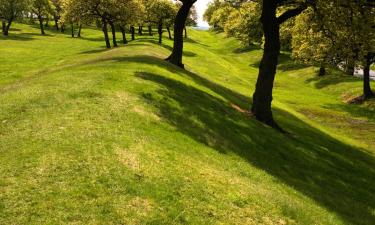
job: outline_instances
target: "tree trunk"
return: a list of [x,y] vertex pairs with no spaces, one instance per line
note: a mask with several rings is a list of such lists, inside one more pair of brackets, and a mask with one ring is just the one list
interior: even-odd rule
[[109,37],[108,33],[107,22],[105,19],[102,19],[102,32],[103,30],[106,46],[106,48],[111,48]]
[[135,40],[135,27],[132,25],[130,28],[131,36],[131,40]]
[[265,38],[265,42],[263,56],[259,68],[259,73],[257,81],[256,86],[255,92],[253,96],[253,104],[251,110],[256,119],[274,128],[281,130],[281,129],[276,123],[273,118],[271,106],[273,98],[273,87],[278,61],[280,50],[280,26],[277,20],[276,13],[277,5],[276,1],[271,1],[263,0],[263,6],[261,20]]
[[114,47],[118,47],[116,37],[116,31],[114,23],[112,22],[113,21],[109,22],[111,29],[112,33],[113,45]]
[[139,26],[138,33],[141,37],[143,34],[143,26]]
[[176,16],[174,26],[174,44],[173,49],[171,54],[166,60],[173,64],[182,68],[184,68],[184,66],[182,62],[183,48],[183,31],[189,12],[191,8],[195,2],[195,0],[194,0],[183,3]]
[[319,76],[323,76],[326,75],[326,68],[322,65],[321,64],[319,71]]
[[3,19],[2,22],[2,32],[5,36],[6,34],[5,29],[6,31],[6,23]]
[[65,31],[65,23],[62,23],[61,26],[61,33],[64,33]]
[[81,37],[82,25],[83,24],[79,24],[78,35],[76,35],[80,38]]
[[49,27],[49,19],[47,18],[45,23],[45,27]]
[[59,27],[58,22],[59,20],[57,16],[54,16],[55,26],[56,30],[59,31]]
[[75,37],[74,30],[74,24],[72,21],[71,26],[71,37],[74,38]]
[[38,18],[40,25],[41,34],[44,35],[45,35],[44,27],[43,22],[43,18],[40,16],[38,16]]
[[184,30],[185,39],[186,38],[188,38],[187,29],[185,25]]
[[121,30],[123,40],[123,44],[126,45],[128,42],[126,38],[125,28],[121,25],[119,26],[120,28],[120,32]]
[[163,26],[162,25],[162,21],[159,21],[158,28],[159,40],[159,44],[162,44],[162,37],[163,29],[162,31]]
[[13,21],[13,18],[12,18],[7,22],[9,23],[7,23],[3,21],[3,34],[6,36],[10,35],[9,34],[9,30],[11,25]]
[[370,82],[370,74],[371,58],[371,53],[368,53],[366,57],[366,61],[364,69],[363,86],[363,93],[364,99],[368,99],[373,97],[375,96],[371,89]]
[[169,35],[169,39],[172,40],[172,35],[171,34],[170,27],[167,27],[168,35]]
[[148,27],[149,35],[152,36],[153,36],[152,27],[150,24]]

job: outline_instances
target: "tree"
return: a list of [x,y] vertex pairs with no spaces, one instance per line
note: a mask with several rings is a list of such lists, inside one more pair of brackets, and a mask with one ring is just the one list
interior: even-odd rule
[[32,12],[37,16],[40,26],[41,34],[44,35],[45,33],[44,29],[44,25],[43,23],[44,21],[52,11],[54,9],[50,0],[33,0],[32,8]]
[[222,30],[224,30],[225,24],[226,24],[231,13],[237,11],[235,8],[230,5],[225,5],[221,7],[214,11],[212,15],[209,23],[212,24],[213,27]]
[[[280,43],[280,25],[289,19],[298,15],[306,9],[311,1],[308,0],[304,1],[294,1],[282,0],[278,1],[274,0],[263,0],[261,17],[260,19],[265,39],[264,49],[259,68],[259,73],[254,94],[253,95],[253,104],[251,110],[256,119],[268,125],[281,131],[283,131],[274,120],[271,108],[273,97],[273,86],[276,73],[276,69],[281,48]],[[278,16],[277,15],[278,10],[281,10],[282,6],[288,6],[288,8]]]
[[2,29],[3,35],[8,36],[11,25],[15,19],[22,16],[22,13],[28,9],[29,1],[30,0],[0,0],[0,18],[2,21]]
[[184,66],[182,62],[183,46],[183,30],[190,10],[196,1],[197,0],[179,0],[183,3],[179,10],[176,16],[174,24],[174,44],[173,49],[171,54],[166,60],[173,64],[182,68],[184,68]]
[[320,67],[319,74],[321,76],[325,75],[326,67],[335,64],[335,61],[337,49],[334,47],[337,46],[337,42],[330,38],[325,33],[323,29],[321,29],[318,19],[314,13],[313,9],[309,9],[300,15],[295,19],[295,23],[291,31],[292,35],[292,56],[296,59],[308,64],[312,65],[316,65]]
[[61,18],[62,14],[62,4],[61,0],[51,0],[53,6],[53,10],[52,15],[55,23],[55,27],[58,32],[59,29],[59,22]]
[[255,43],[261,43],[262,41],[263,33],[260,21],[259,22],[261,7],[260,3],[255,2],[247,2],[249,3],[242,4],[240,8],[237,10],[232,11],[228,18],[226,24],[225,22],[224,30],[227,35],[234,37],[238,39],[243,43],[248,45],[252,45]]
[[229,4],[225,2],[220,0],[214,0],[214,1],[209,3],[207,6],[207,8],[203,16],[203,18],[207,23],[208,21],[209,25],[215,28],[216,28],[215,24],[212,24],[211,21],[213,15],[215,11],[222,7],[222,6],[227,5]]
[[170,19],[175,17],[175,15],[176,9],[174,4],[169,0],[157,0],[153,1],[149,1],[148,3],[148,7],[146,7],[148,12],[148,22],[157,24],[158,28],[159,40],[160,45],[162,42],[162,40],[163,26],[167,20],[171,20]]

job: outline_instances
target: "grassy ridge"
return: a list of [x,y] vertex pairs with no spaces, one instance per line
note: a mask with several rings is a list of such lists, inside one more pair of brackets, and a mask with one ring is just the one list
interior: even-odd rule
[[167,39],[164,45],[158,46],[153,38],[146,36],[125,47],[104,51],[100,31],[85,29],[83,39],[72,39],[65,35],[51,33],[46,37],[37,36],[38,29],[19,24],[9,40],[0,39],[1,56],[0,81],[0,224],[255,224],[371,224],[375,218],[374,145],[375,118],[371,106],[349,106],[341,102],[346,98],[360,93],[361,81],[351,78],[344,78],[333,71],[326,78],[316,79],[315,69],[292,63],[286,54],[282,56],[276,83],[275,98],[277,120],[294,135],[286,137],[258,123],[243,112],[251,104],[250,96],[256,78],[261,49],[242,49],[238,42],[210,32],[190,31],[190,39],[186,42],[185,61],[188,72],[172,66],[161,60],[168,55],[171,44]]

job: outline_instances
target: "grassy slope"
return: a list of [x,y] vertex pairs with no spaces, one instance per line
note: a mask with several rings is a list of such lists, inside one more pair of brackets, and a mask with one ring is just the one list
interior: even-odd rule
[[237,41],[207,32],[190,31],[191,38],[186,45],[185,62],[189,73],[174,67],[161,60],[168,54],[171,42],[159,47],[148,36],[125,47],[104,51],[100,31],[84,30],[84,39],[72,39],[67,36],[51,33],[46,37],[37,36],[38,30],[24,25],[18,25],[9,40],[0,39],[1,61],[0,78],[0,224],[209,224],[371,224],[375,218],[375,174],[374,145],[375,117],[371,107],[351,106],[342,103],[342,99],[360,93],[360,81],[334,74],[321,79],[315,78],[314,69],[292,64],[284,54],[276,82],[275,99],[275,113],[278,121],[294,135],[284,136],[260,124],[240,111],[249,107],[250,97],[256,77],[261,50],[242,51]]

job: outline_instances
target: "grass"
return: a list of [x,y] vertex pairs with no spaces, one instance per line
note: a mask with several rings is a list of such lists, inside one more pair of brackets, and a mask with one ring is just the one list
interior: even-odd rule
[[317,78],[315,68],[294,64],[284,53],[275,85],[275,115],[278,122],[292,134],[285,136],[259,123],[243,112],[249,107],[261,53],[261,49],[243,49],[237,41],[211,32],[190,30],[184,60],[188,71],[181,70],[161,60],[169,54],[171,42],[165,39],[165,44],[158,46],[153,38],[144,36],[126,46],[110,50],[104,49],[100,31],[84,28],[82,39],[73,39],[68,36],[49,31],[47,36],[39,36],[37,28],[18,24],[8,39],[1,37],[0,96],[0,224],[372,224],[375,219],[375,175],[374,142],[375,120],[373,102],[361,106],[344,104],[345,99],[360,94],[361,81],[332,71],[325,78]]

